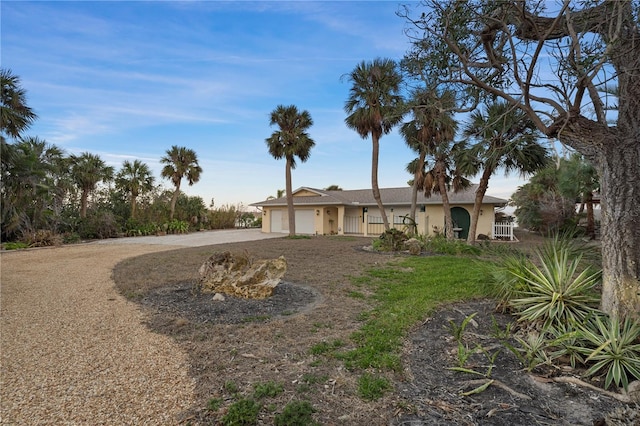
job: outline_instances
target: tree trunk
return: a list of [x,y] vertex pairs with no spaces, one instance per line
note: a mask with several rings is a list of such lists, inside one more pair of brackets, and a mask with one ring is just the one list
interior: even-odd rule
[[439,191],[442,199],[444,217],[445,219],[445,235],[448,241],[454,239],[453,223],[452,218],[446,183],[446,174],[444,165],[439,160],[435,166],[438,182]]
[[381,216],[383,220],[385,231],[389,230],[390,228],[387,216],[381,198],[380,191],[378,185],[378,169],[379,147],[379,135],[372,131],[372,170],[371,174],[372,188],[373,195],[379,209]]
[[88,200],[88,196],[89,192],[86,188],[82,190],[81,199],[81,204],[80,217],[82,218],[86,218]]
[[291,167],[292,160],[287,156],[286,163],[285,173],[286,185],[286,193],[288,213],[289,233],[291,237],[295,236],[295,213],[293,201],[292,190]]
[[172,221],[174,217],[175,208],[180,191],[180,185],[176,185],[176,188],[173,194],[170,206],[170,220]]
[[474,243],[476,239],[477,225],[483,199],[489,184],[489,179],[493,172],[493,170],[485,167],[481,176],[478,187],[475,193],[474,205],[471,217],[469,233],[467,239],[467,243],[472,244]]
[[135,199],[132,195],[131,206],[131,218],[133,219],[135,218],[136,210],[136,197]]
[[132,191],[131,194],[131,218],[133,219],[135,218],[137,202],[137,198],[138,194],[136,191]]
[[595,239],[595,224],[593,204],[593,195],[591,191],[587,191],[584,195],[584,203],[581,204],[586,205],[587,217],[587,221],[586,232],[590,239]]
[[[416,170],[414,174],[414,180],[412,188],[412,194],[410,216],[411,220],[413,221],[412,224],[416,223],[417,197],[418,192],[419,188],[419,180],[422,176],[426,155],[426,151],[421,150],[419,156],[417,165]],[[412,234],[417,232],[416,226],[412,226],[411,231]]]
[[601,225],[602,233],[603,285],[601,308],[612,316],[640,318],[640,148],[640,142],[631,137],[625,142],[605,144],[600,167],[602,221]]

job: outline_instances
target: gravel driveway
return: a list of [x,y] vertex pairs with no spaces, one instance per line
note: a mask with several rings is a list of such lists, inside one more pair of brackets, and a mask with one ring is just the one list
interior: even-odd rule
[[0,324],[1,363],[0,368],[0,425],[117,424],[153,425],[178,423],[182,413],[194,403],[194,381],[188,375],[188,355],[168,337],[153,333],[142,324],[144,317],[138,306],[128,301],[115,290],[112,275],[113,267],[122,259],[183,246],[198,246],[230,242],[238,242],[283,236],[263,234],[258,229],[215,231],[157,237],[141,237],[104,240],[86,244],[1,253]]
[[196,232],[187,234],[183,234],[159,236],[132,237],[102,240],[96,241],[95,244],[142,244],[161,245],[188,246],[192,247],[209,245],[250,241],[273,238],[282,238],[287,234],[270,234],[262,233],[260,229],[230,229],[228,230],[220,230]]

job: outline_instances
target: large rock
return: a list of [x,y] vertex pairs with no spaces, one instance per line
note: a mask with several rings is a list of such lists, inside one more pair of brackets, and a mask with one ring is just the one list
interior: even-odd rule
[[415,238],[410,238],[410,239],[404,242],[404,244],[407,249],[411,255],[420,255],[422,250],[422,246],[420,242],[420,241]]
[[261,299],[272,296],[277,286],[286,272],[287,264],[283,255],[276,259],[254,260],[245,254],[233,254],[228,251],[216,253],[209,257],[199,269],[200,279],[200,288],[203,292],[220,293],[246,298]]

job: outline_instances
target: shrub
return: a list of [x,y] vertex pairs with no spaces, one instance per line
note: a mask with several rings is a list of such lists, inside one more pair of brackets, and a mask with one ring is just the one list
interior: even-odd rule
[[7,243],[2,243],[2,249],[6,250],[10,250],[23,249],[27,248],[30,246],[26,243],[22,242],[5,242]]
[[587,345],[576,349],[587,357],[585,363],[593,363],[585,373],[588,377],[593,376],[602,371],[606,371],[604,388],[607,389],[613,383],[617,386],[622,385],[626,392],[630,381],[640,380],[640,323],[627,319],[622,323],[616,318],[612,319],[605,315],[593,315],[590,320],[579,328],[578,335]]
[[180,234],[187,233],[189,230],[189,224],[185,221],[175,219],[164,225],[166,232],[172,234]]
[[228,412],[222,419],[222,423],[227,426],[254,426],[257,422],[258,414],[261,408],[261,405],[251,399],[241,399],[230,406]]
[[556,250],[548,249],[541,251],[539,256],[541,264],[540,268],[532,264],[524,269],[524,273],[511,272],[526,283],[527,288],[522,292],[523,296],[512,300],[511,304],[518,312],[519,319],[529,322],[543,321],[543,328],[554,327],[559,324],[571,324],[584,321],[587,317],[595,311],[595,307],[599,299],[592,289],[600,281],[601,270],[593,271],[588,267],[579,273],[578,269],[581,259],[580,255],[572,259],[570,249],[565,246],[561,246]]
[[43,247],[60,245],[64,242],[62,236],[50,230],[44,229],[40,229],[30,234],[26,237],[27,243],[30,247]]
[[490,278],[491,291],[498,301],[498,308],[505,312],[511,308],[511,301],[518,298],[523,297],[524,293],[528,288],[527,281],[520,277],[528,276],[528,270],[533,266],[530,260],[521,254],[511,254],[504,257],[501,262],[490,268],[489,274]]
[[116,237],[119,231],[119,226],[113,213],[109,211],[101,210],[90,212],[86,218],[80,220],[77,231],[81,238],[90,239],[103,239]]
[[404,242],[409,239],[408,235],[401,231],[395,228],[391,228],[380,235],[379,240],[373,243],[374,249],[381,251],[398,251],[403,250],[404,246]]
[[469,254],[477,255],[481,253],[481,248],[468,244],[463,240],[450,240],[442,235],[437,235],[426,240],[425,245],[426,250],[434,253],[454,255]]

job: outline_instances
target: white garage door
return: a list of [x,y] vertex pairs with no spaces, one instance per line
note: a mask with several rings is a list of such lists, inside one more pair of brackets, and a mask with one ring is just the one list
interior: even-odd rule
[[314,210],[313,209],[309,210],[296,210],[295,215],[295,220],[296,234],[315,234],[315,221]]
[[282,210],[271,210],[271,233],[283,233],[287,232],[287,231],[283,229],[283,217]]

